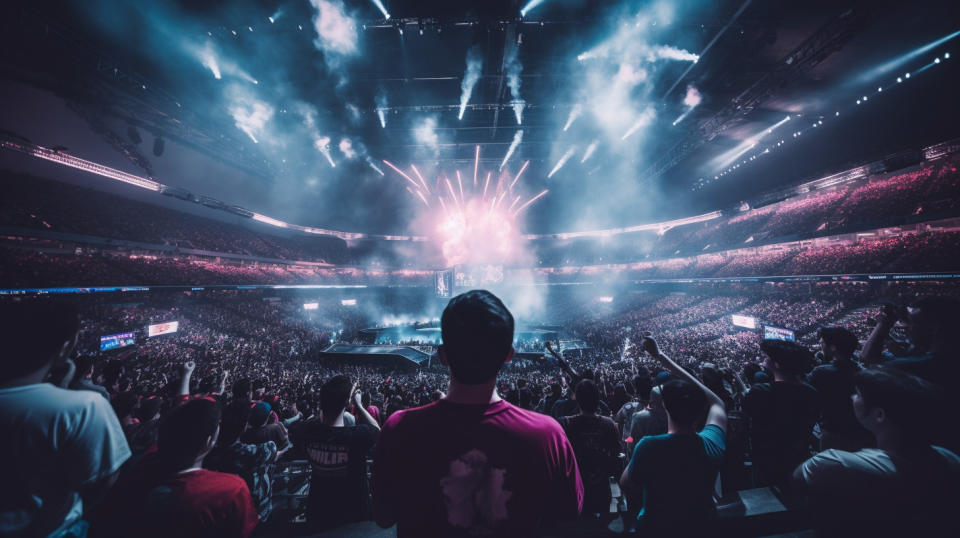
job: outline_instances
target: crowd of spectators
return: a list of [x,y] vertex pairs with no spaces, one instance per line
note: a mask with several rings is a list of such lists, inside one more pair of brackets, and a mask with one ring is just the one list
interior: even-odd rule
[[[879,288],[855,284],[787,285],[629,294],[612,305],[586,305],[573,293],[552,298],[548,320],[588,347],[560,353],[547,344],[540,359],[503,363],[515,329],[503,305],[485,294],[453,300],[442,321],[444,345],[430,366],[410,369],[318,359],[318,352],[333,342],[350,340],[373,319],[332,305],[306,315],[299,300],[214,292],[155,296],[150,302],[82,301],[77,305],[38,299],[5,302],[4,341],[20,360],[5,362],[0,388],[5,428],[19,432],[5,450],[8,484],[20,484],[3,505],[3,531],[80,536],[248,534],[285,530],[299,514],[317,531],[371,518],[406,535],[482,530],[490,535],[565,531],[550,524],[571,519],[570,528],[601,529],[620,513],[643,533],[724,534],[715,505],[740,490],[767,486],[810,527],[828,535],[864,528],[950,536],[949,508],[960,469],[955,432],[941,427],[956,405],[938,399],[941,390],[956,390],[957,364],[951,336],[960,328],[956,285],[906,283]],[[294,514],[272,503],[274,470],[301,458],[312,465],[308,501]],[[179,320],[177,333],[150,338],[138,333],[136,346],[101,353],[99,336]],[[731,325],[731,313],[796,330],[797,342],[763,340],[757,331]],[[54,437],[47,427],[60,421],[67,430]],[[367,458],[373,457],[373,486],[368,482]]]
[[[954,154],[905,171],[871,176],[856,183],[827,188],[710,221],[669,229],[653,238],[631,234],[615,237],[599,246],[593,240],[543,241],[530,244],[541,265],[620,263],[641,260],[657,260],[668,265],[663,271],[671,272],[667,258],[686,257],[788,240],[864,231],[911,222],[922,222],[957,216],[960,175],[957,168],[960,155]],[[370,241],[350,244],[332,237],[256,232],[256,226],[203,217],[76,186],[28,176],[5,174],[3,180],[5,195],[0,204],[0,225],[20,228],[60,232],[264,258],[331,263],[341,265],[376,259],[392,267],[423,267],[430,254],[419,245],[410,248],[417,254],[399,256],[394,250]],[[708,272],[709,267],[692,267],[699,272]]]
[[[160,253],[123,253],[110,251],[84,250],[0,248],[0,282],[9,287],[43,287],[175,285],[365,284],[370,285],[401,283],[408,285],[431,285],[433,271],[408,269],[384,269],[242,262],[234,260],[164,255]],[[958,232],[938,230],[882,237],[867,236],[852,242],[828,242],[724,253],[706,254],[695,257],[606,266],[539,268],[534,272],[548,279],[563,280],[590,278],[612,272],[623,273],[632,278],[687,278],[868,273],[948,272],[960,269],[950,247],[958,242]]]

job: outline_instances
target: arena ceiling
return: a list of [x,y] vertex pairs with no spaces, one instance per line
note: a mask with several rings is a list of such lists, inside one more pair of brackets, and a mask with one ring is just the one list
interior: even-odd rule
[[[959,42],[949,40],[887,70],[880,68],[960,29],[952,2],[691,0],[681,2],[545,0],[519,16],[528,1],[381,0],[389,20],[373,0],[221,1],[94,1],[7,3],[3,64],[4,77],[44,87],[85,108],[205,154],[263,182],[266,195],[247,201],[232,176],[219,177],[220,197],[301,224],[372,233],[408,232],[425,209],[406,179],[383,162],[394,164],[428,191],[445,189],[442,180],[460,171],[469,191],[477,167],[481,187],[485,170],[512,181],[527,161],[517,192],[527,200],[548,189],[524,214],[524,230],[541,233],[630,225],[728,207],[764,189],[795,182],[892,151],[958,136],[955,89],[959,70],[951,64],[932,69],[866,106],[853,104],[860,95],[893,85],[898,72],[918,69]],[[181,186],[191,188],[191,169],[183,166]]]

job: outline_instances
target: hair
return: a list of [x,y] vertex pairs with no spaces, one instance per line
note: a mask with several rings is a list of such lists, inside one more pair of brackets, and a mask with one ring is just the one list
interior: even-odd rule
[[563,389],[560,383],[554,383],[550,385],[551,394],[557,397],[563,396],[562,395]]
[[600,394],[596,384],[591,380],[585,379],[577,383],[575,390],[576,400],[579,405],[582,412],[591,413],[595,413],[599,404]]
[[458,382],[468,385],[478,385],[494,379],[511,352],[514,330],[514,318],[501,300],[486,290],[473,290],[452,298],[441,316],[441,333],[446,360],[452,375]]
[[339,414],[346,406],[351,395],[350,393],[353,385],[351,380],[346,375],[337,375],[325,382],[321,387],[320,402],[320,407],[324,417],[333,417]]
[[153,396],[141,399],[140,404],[136,411],[136,417],[142,421],[140,422],[146,422],[153,419],[160,410],[163,402],[162,398]]
[[87,355],[81,355],[73,359],[76,367],[76,375],[79,376],[84,375],[94,367],[95,361],[93,356]]
[[113,408],[118,418],[122,418],[129,415],[133,415],[138,405],[138,396],[132,392],[122,392],[113,398],[112,403]]
[[929,344],[940,339],[953,338],[960,329],[960,303],[955,299],[944,297],[924,297],[914,302],[910,307],[918,311],[911,324],[916,326],[912,335],[924,339],[923,344]]
[[779,371],[787,375],[799,375],[808,369],[812,364],[812,357],[809,351],[803,346],[795,342],[767,339],[762,341],[761,348],[773,361]]
[[690,425],[700,418],[706,408],[707,400],[706,396],[700,388],[687,381],[676,379],[663,384],[661,391],[665,408],[674,422],[680,425]]
[[894,425],[914,438],[929,439],[932,425],[929,418],[942,402],[942,393],[938,387],[925,380],[889,366],[877,366],[863,369],[854,374],[854,384],[859,392],[866,409],[870,410],[880,408]]
[[48,365],[61,350],[64,342],[73,340],[80,330],[80,320],[78,310],[72,305],[39,298],[30,300],[15,300],[5,299],[0,302],[0,340],[3,346],[6,359],[0,367],[0,383],[33,373]]
[[645,401],[649,399],[651,391],[653,387],[653,383],[648,373],[647,375],[635,375],[632,382],[636,397],[640,400]]
[[252,384],[250,378],[242,378],[233,383],[232,389],[232,393],[235,399],[239,398],[248,399],[252,390]]
[[179,470],[191,465],[204,451],[207,440],[217,434],[221,413],[220,405],[216,401],[206,398],[198,398],[189,401],[173,409],[160,425],[158,435],[158,450],[168,469]]
[[818,337],[823,340],[825,344],[836,347],[839,354],[844,357],[851,357],[859,346],[859,342],[856,336],[850,331],[842,327],[834,326],[828,326],[820,329],[818,333]]

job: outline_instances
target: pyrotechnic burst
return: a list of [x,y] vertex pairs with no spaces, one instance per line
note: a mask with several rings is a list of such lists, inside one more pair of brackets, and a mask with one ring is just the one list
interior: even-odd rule
[[474,181],[464,181],[460,171],[455,170],[456,186],[448,174],[441,173],[432,189],[414,164],[409,167],[412,175],[387,160],[382,161],[406,181],[405,187],[415,199],[434,211],[426,213],[435,236],[449,265],[486,262],[501,263],[514,259],[520,255],[522,238],[518,227],[518,217],[529,207],[549,192],[545,189],[525,201],[519,181],[529,162],[525,162],[514,177],[505,172],[491,182],[493,171],[479,171],[479,145],[475,153]]

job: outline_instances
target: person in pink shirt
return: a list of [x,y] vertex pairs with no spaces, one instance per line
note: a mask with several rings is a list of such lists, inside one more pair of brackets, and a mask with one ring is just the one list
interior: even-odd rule
[[582,508],[584,491],[572,446],[558,423],[550,417],[516,407],[501,398],[495,389],[498,371],[513,356],[514,319],[500,299],[485,290],[474,290],[451,299],[441,318],[442,345],[438,349],[439,358],[450,370],[449,390],[444,397],[426,406],[394,412],[382,427],[373,472],[374,515],[378,524],[384,528],[397,524],[397,536],[537,536],[546,526],[577,518]]

